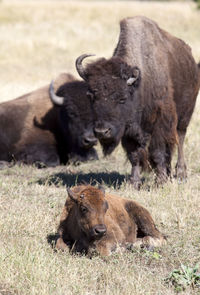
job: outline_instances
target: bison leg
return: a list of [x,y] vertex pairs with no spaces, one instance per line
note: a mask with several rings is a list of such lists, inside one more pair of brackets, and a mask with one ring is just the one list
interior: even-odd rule
[[9,166],[9,168],[13,166],[14,164],[14,162],[2,161],[4,160],[0,161],[0,170],[6,168],[8,168]]
[[140,156],[138,150],[135,151],[128,154],[128,157],[130,161],[132,166],[131,177],[130,176],[130,181],[133,185],[135,189],[139,190],[142,184],[141,175],[140,176],[141,171],[140,160]]
[[148,166],[147,163],[147,146],[150,140],[150,136],[148,133],[144,133],[138,125],[132,125],[130,129],[132,133],[129,134],[131,134],[133,138],[128,137],[127,139],[125,136],[122,139],[122,145],[125,150],[126,150],[127,156],[132,166],[132,170],[130,180],[133,185],[135,189],[139,190],[142,184],[142,180],[140,174],[142,169],[144,169]]
[[[156,185],[161,185],[166,182],[170,173],[170,164],[171,160],[167,160],[167,151],[163,148],[160,147],[159,149],[151,150],[150,153],[150,160],[152,168],[154,168],[154,169],[156,173]],[[169,158],[171,159],[171,157]]]
[[40,132],[32,137],[28,136],[24,139],[26,143],[20,142],[18,142],[16,146],[16,150],[14,154],[16,161],[30,165],[35,164],[38,168],[49,167],[54,167],[60,164],[60,161],[57,149],[55,142],[51,143],[51,136],[49,141],[48,134]]
[[178,146],[178,157],[176,167],[175,166],[176,172],[175,177],[178,178],[179,181],[181,181],[187,178],[187,170],[184,158],[183,146],[185,137],[186,131],[185,132],[181,131],[178,130],[178,135],[179,139]]
[[117,252],[122,250],[124,249],[121,249],[120,245],[118,245],[116,238],[114,235],[114,233],[109,233],[109,237],[107,234],[106,237],[102,239],[96,243],[95,242],[95,246],[97,253],[98,253],[102,256],[110,256],[113,252]]
[[136,242],[134,242],[134,246],[145,246],[149,247],[154,246],[152,247],[164,245],[166,243],[166,239],[162,233],[157,229],[151,216],[149,212],[143,207],[137,203],[133,201],[127,201],[125,207],[130,217],[135,223],[137,227],[137,235]]
[[71,164],[78,165],[82,162],[98,160],[98,155],[95,149],[93,148],[89,148],[91,149],[85,149],[80,150],[80,152],[75,153],[71,153],[69,154],[69,158],[68,162]]
[[166,239],[167,238],[163,237],[158,238],[149,236],[145,236],[144,238],[137,238],[135,243],[133,243],[133,247],[139,247],[143,248],[144,247],[150,250],[151,249],[155,247],[160,247],[166,244]]
[[133,185],[135,189],[139,190],[142,184],[140,173],[141,168],[140,167],[139,162],[138,164],[132,167],[131,178],[130,176],[130,181]]
[[112,254],[112,250],[113,246],[107,242],[107,243],[104,244],[106,245],[98,245],[96,248],[97,253],[101,255],[102,256],[110,256]]
[[60,236],[57,241],[55,246],[56,250],[68,250],[69,249],[67,245]]

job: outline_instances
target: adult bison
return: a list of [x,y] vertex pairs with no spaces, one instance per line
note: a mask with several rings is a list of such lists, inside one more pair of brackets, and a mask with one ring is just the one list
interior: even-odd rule
[[181,40],[164,31],[153,21],[145,17],[138,16],[131,18],[127,18],[121,21],[120,26],[121,30],[118,43],[113,55],[110,59],[102,58],[84,67],[82,63],[83,59],[90,55],[85,54],[76,59],[76,67],[79,74],[89,85],[89,94],[93,102],[93,106],[95,114],[95,132],[100,141],[105,154],[110,154],[121,140],[123,146],[132,165],[132,171],[131,180],[137,189],[141,186],[140,170],[149,164],[155,171],[157,176],[156,180],[158,184],[166,181],[171,171],[171,159],[174,146],[178,143],[178,160],[176,166],[176,176],[181,179],[186,177],[186,169],[183,152],[183,144],[187,128],[193,112],[200,83],[200,69],[193,59],[190,47]]
[[4,161],[17,161],[29,164],[36,163],[34,164],[49,166],[55,166],[61,163],[66,164],[70,159],[74,162],[80,161],[84,161],[97,158],[97,153],[93,147],[97,141],[93,132],[93,118],[89,100],[86,95],[87,87],[85,81],[77,81],[71,74],[61,74],[55,81],[55,87],[59,88],[57,94],[65,97],[56,96],[54,92],[52,83],[49,92],[49,85],[11,101],[0,104],[0,163],[4,165]]
[[133,200],[122,198],[118,196],[105,193],[103,189],[99,189],[88,185],[83,185],[72,188],[72,190],[68,189],[68,196],[62,213],[58,231],[59,237],[56,243],[56,249],[65,249],[68,247],[77,252],[91,253],[93,248],[102,255],[110,255],[112,251],[116,250],[117,246],[127,248],[138,246],[160,246],[166,243],[165,237],[158,231],[150,214],[146,209]]

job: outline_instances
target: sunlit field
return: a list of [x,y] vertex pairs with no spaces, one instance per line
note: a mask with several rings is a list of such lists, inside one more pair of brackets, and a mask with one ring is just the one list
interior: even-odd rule
[[[180,278],[185,278],[186,288],[182,282],[179,286],[165,280],[174,269],[182,270],[181,265],[193,268],[199,262],[200,269],[200,156],[200,102],[198,101],[189,127],[185,143],[185,153],[188,169],[188,181],[179,185],[175,179],[158,189],[153,186],[154,174],[146,174],[146,185],[139,191],[135,191],[128,182],[131,168],[120,145],[110,157],[104,158],[98,145],[99,161],[85,163],[78,166],[60,166],[55,168],[39,169],[32,166],[17,166],[0,170],[0,295],[17,294],[59,295],[82,294],[86,295],[102,294],[169,295],[180,291],[180,294],[200,294],[195,278],[195,274],[187,277],[187,273],[179,273]],[[78,78],[75,68],[75,58],[84,53],[94,53],[98,57],[110,57],[117,43],[119,32],[119,21],[127,16],[144,15],[153,19],[163,28],[183,40],[190,45],[196,61],[200,61],[200,13],[193,2],[174,2],[88,1],[10,1],[0,1],[0,102],[12,99],[47,84],[61,72],[71,72]],[[135,250],[124,253],[117,253],[107,258],[97,256],[92,259],[68,253],[55,252],[47,240],[48,235],[55,233],[59,222],[60,214],[66,198],[66,186],[72,186],[83,181],[90,183],[100,182],[104,184],[106,191],[137,200],[150,211],[159,229],[169,237],[167,245],[151,252],[143,250]],[[174,167],[176,160],[176,153],[172,162]]]

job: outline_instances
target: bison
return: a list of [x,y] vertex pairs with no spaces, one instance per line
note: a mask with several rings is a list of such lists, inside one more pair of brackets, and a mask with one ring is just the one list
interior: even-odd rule
[[104,189],[95,187],[88,185],[81,185],[68,190],[68,197],[61,215],[60,226],[59,224],[58,233],[59,236],[56,243],[56,249],[70,249],[75,252],[90,254],[95,250],[101,255],[105,256],[109,255],[120,246],[123,249],[131,248],[137,246],[151,247],[164,245],[167,242],[165,236],[158,231],[150,214],[146,209],[133,200],[122,198],[118,196],[105,193]]
[[54,92],[52,83],[49,90],[49,85],[18,98],[1,104],[0,109],[0,163],[2,164],[13,161],[22,162],[28,164],[35,164],[41,167],[41,165],[50,166],[55,166],[62,163],[65,164],[70,160],[74,162],[80,161],[84,161],[98,158],[96,151],[93,146],[98,142],[93,131],[93,117],[90,102],[86,95],[87,87],[85,82],[76,80],[71,74],[61,74],[55,81],[55,87],[58,88],[57,95]]
[[95,119],[95,133],[101,143],[105,155],[111,153],[121,140],[122,145],[132,166],[131,181],[137,189],[141,186],[141,168],[152,167],[156,173],[156,183],[160,184],[166,181],[171,173],[171,160],[174,147],[178,143],[178,158],[176,166],[176,176],[181,179],[186,178],[186,168],[183,151],[183,145],[186,131],[192,115],[200,85],[200,67],[193,58],[190,47],[181,40],[171,35],[159,27],[154,21],[142,16],[123,19],[120,24],[120,34],[118,43],[113,55],[110,59],[102,58],[85,66],[82,65],[83,60],[90,55],[84,54],[77,58],[76,67],[79,74],[88,84],[88,95],[93,103]]

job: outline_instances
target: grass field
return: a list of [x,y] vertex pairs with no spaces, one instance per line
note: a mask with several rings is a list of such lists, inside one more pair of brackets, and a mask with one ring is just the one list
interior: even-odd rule
[[[181,265],[190,266],[194,272],[194,267],[200,260],[200,159],[199,155],[200,143],[200,102],[198,101],[186,138],[185,151],[188,169],[188,181],[179,185],[175,180],[158,189],[152,187],[153,175],[147,175],[147,182],[151,189],[144,188],[139,192],[132,189],[127,180],[130,172],[130,167],[120,146],[106,160],[98,146],[100,161],[86,163],[79,166],[64,166],[39,170],[34,167],[18,166],[0,171],[0,295],[14,294],[25,295],[29,294],[52,295],[85,294],[83,295],[103,294],[168,295],[180,290],[180,294],[200,294],[200,290],[196,285],[197,274],[187,271],[178,274],[181,280],[180,286],[165,283],[165,278],[176,269],[181,270]],[[16,97],[46,84],[59,73],[68,71],[76,75],[74,60],[83,53],[94,53],[98,56],[111,56],[117,41],[119,32],[119,20],[127,16],[144,15],[155,20],[165,29],[188,43],[191,47],[196,61],[200,60],[200,13],[193,2],[165,3],[158,2],[70,1],[22,1],[0,1],[0,101],[2,102]],[[123,254],[118,253],[104,259],[97,256],[92,259],[76,256],[66,253],[55,253],[47,241],[47,235],[55,233],[66,196],[66,185],[73,185],[82,181],[92,182],[94,180],[103,182],[107,192],[112,192],[138,201],[150,211],[159,229],[168,236],[168,245],[153,252],[141,251],[134,251]],[[188,285],[184,291],[182,287],[184,277]],[[175,155],[173,165],[176,159]]]

